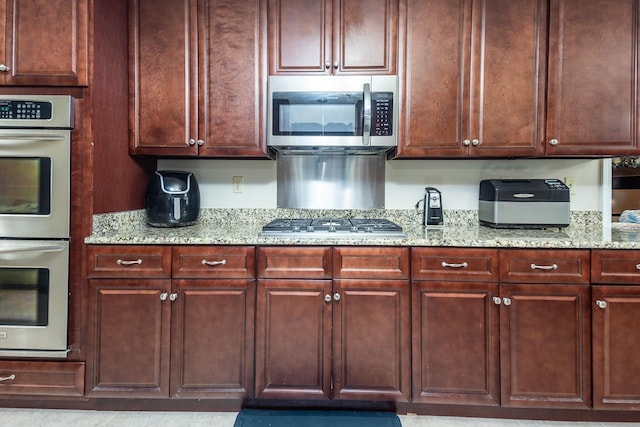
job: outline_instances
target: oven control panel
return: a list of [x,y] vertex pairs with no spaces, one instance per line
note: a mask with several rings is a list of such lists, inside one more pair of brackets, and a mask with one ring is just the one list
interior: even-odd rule
[[8,100],[0,99],[0,120],[4,119],[17,120],[50,120],[52,117],[52,103],[45,101],[34,101]]

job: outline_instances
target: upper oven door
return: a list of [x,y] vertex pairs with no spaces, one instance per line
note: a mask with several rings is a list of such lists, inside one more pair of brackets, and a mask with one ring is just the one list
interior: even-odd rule
[[69,238],[70,172],[70,130],[32,129],[0,129],[0,238]]

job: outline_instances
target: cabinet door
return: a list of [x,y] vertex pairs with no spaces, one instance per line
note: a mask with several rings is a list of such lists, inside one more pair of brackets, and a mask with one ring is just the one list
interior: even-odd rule
[[454,403],[499,406],[499,307],[493,300],[498,294],[498,284],[471,282],[460,283],[416,281],[413,285],[412,309],[412,357],[413,401],[424,403]]
[[403,100],[398,157],[457,157],[470,155],[487,156],[529,156],[537,154],[544,127],[543,118],[545,89],[544,84],[547,9],[545,1],[513,0],[407,0],[405,86],[400,88]]
[[87,361],[87,377],[90,382],[87,387],[87,395],[97,397],[120,397],[165,398],[169,396],[169,337],[170,303],[168,296],[170,288],[170,280],[154,279],[91,279],[89,283],[90,296],[89,347],[91,355]]
[[591,401],[590,288],[586,285],[541,284],[537,285],[500,284],[502,300],[500,318],[501,398],[503,406],[518,407],[580,408],[589,408]]
[[196,61],[197,35],[193,17],[195,13],[190,7],[190,0],[130,0],[130,7],[130,95],[131,99],[130,120],[131,135],[130,140],[130,150],[131,154],[156,155],[197,155],[197,65]]
[[640,409],[640,358],[638,358],[638,349],[640,345],[640,329],[629,325],[638,325],[640,321],[640,288],[636,286],[592,286],[593,338],[593,384],[594,408],[601,409],[614,409],[636,410]]
[[638,150],[636,128],[638,95],[637,78],[638,21],[640,12],[637,1],[615,0],[604,2],[597,0],[552,0],[550,9],[549,80],[546,155],[594,155],[637,154]]
[[88,58],[88,28],[89,4],[88,0],[37,0],[25,1],[5,0],[0,8],[0,12],[4,11],[0,19],[4,19],[4,45],[0,49],[2,65],[9,68],[2,71],[4,84],[9,85],[52,86],[86,86],[88,82],[87,62]]
[[410,397],[410,331],[409,282],[404,280],[335,280],[333,299],[334,310],[333,319],[333,376],[334,384],[333,397],[337,399],[354,400],[380,400],[408,402]]
[[538,154],[543,146],[541,142],[544,136],[544,107],[547,34],[547,0],[475,0],[473,10],[471,58],[470,95],[469,105],[470,125],[466,138],[471,140],[470,154],[478,156],[532,156]]
[[342,74],[346,73],[367,74],[396,74],[397,57],[399,0],[269,0],[269,22],[270,74]]
[[[332,289],[330,280],[302,280],[269,279],[258,281],[256,327],[256,398],[301,399],[329,399],[331,390],[331,357]],[[325,301],[325,296],[329,296],[329,301]]]
[[235,0],[208,0],[199,2],[198,15],[199,19],[198,26],[200,48],[199,65],[200,74],[198,86],[201,90],[198,136],[205,144],[199,147],[199,156],[232,157],[246,156],[253,157],[266,157],[266,81],[267,73],[266,28],[266,0],[239,1]]
[[406,49],[405,63],[401,70],[405,77],[400,79],[400,98],[404,100],[401,106],[397,155],[404,158],[433,156],[434,157],[452,157],[465,155],[468,149],[461,143],[465,139],[467,122],[463,123],[463,110],[468,108],[463,102],[469,83],[465,78],[470,62],[470,50],[471,0],[407,0]]
[[174,280],[171,298],[175,298],[172,303],[171,362],[171,397],[190,398],[210,398],[239,399],[252,397],[254,379],[253,371],[255,284],[254,280],[192,280]]
[[269,0],[269,74],[305,73],[316,74],[332,74],[332,59],[331,55],[332,41],[331,23],[332,19],[332,0]]

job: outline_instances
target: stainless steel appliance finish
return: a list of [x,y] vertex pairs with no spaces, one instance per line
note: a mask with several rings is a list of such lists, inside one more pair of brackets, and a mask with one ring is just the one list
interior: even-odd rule
[[70,174],[71,130],[73,126],[73,99],[69,96],[0,95],[0,357],[30,357],[63,358],[67,356],[68,284],[70,223]]
[[380,149],[387,150],[397,145],[398,111],[397,89],[398,81],[397,76],[269,76],[268,85],[268,131],[267,144],[274,149],[301,147],[345,147],[365,149]]
[[385,154],[378,152],[371,152],[351,155],[341,151],[322,151],[310,154],[297,151],[278,153],[277,162],[277,207],[282,208],[319,209],[367,209],[384,208],[385,198]]
[[70,174],[71,128],[74,124],[70,96],[32,96],[0,95],[0,238],[69,238]]
[[62,358],[67,356],[68,273],[69,242],[65,240],[0,240],[0,357],[33,357]]
[[444,222],[441,192],[435,188],[431,187],[426,187],[425,190],[424,202],[423,221],[423,226],[438,226],[443,225]]
[[561,181],[557,179],[494,179],[481,181],[479,195],[479,219],[481,224],[496,228],[538,228],[565,227],[569,225],[570,219],[570,197],[569,188]]
[[406,237],[400,226],[387,219],[355,219],[277,219],[272,221],[263,227],[260,237],[327,238],[372,238],[381,237],[404,238]]

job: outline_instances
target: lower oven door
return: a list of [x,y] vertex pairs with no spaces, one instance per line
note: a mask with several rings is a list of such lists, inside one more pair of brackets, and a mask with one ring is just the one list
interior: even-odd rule
[[68,280],[69,242],[65,240],[6,240],[0,240],[0,356],[17,357],[67,357]]

